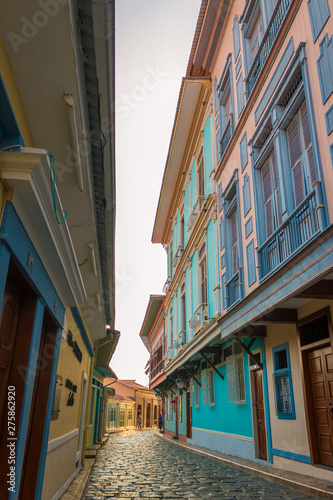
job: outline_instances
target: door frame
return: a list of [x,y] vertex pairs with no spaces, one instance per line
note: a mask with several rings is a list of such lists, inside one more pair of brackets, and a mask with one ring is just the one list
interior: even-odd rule
[[[308,366],[308,352],[330,346],[333,353],[333,334],[332,321],[330,307],[327,306],[303,318],[297,322],[297,340],[300,353],[303,388],[304,406],[309,444],[311,465],[320,464],[320,457],[318,441],[315,418],[312,399],[312,392],[310,380],[310,376]],[[300,331],[299,327],[323,316],[327,315],[329,333],[329,337],[321,341],[301,347]]]
[[[259,368],[255,369],[250,369],[250,362],[249,365],[250,383],[251,405],[252,422],[253,432],[253,436],[254,456],[259,459],[259,443],[258,428],[256,406],[255,402],[256,398],[254,376],[254,371],[262,370],[262,388],[265,417],[266,448],[267,462],[269,459],[269,448],[268,431],[269,423],[268,421],[269,415],[267,415],[267,408],[265,394],[265,377],[264,370]],[[262,361],[263,357],[262,347],[257,349],[253,350],[253,354],[259,354]]]

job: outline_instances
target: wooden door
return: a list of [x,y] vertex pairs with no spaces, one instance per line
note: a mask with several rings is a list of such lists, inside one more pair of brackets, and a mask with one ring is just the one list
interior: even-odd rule
[[316,434],[319,453],[319,459],[321,464],[333,467],[333,374],[333,357],[331,347],[326,347],[314,350],[308,353],[308,366],[311,383],[312,399],[315,428],[310,430]]
[[178,413],[178,408],[179,400],[178,396],[176,396],[175,401],[175,421],[176,419],[175,425],[175,429],[176,435],[178,435],[179,421],[178,423],[179,418]]
[[4,297],[0,319],[0,430],[3,431],[3,424],[7,425],[7,419],[3,419],[7,413],[7,396],[10,376],[15,348],[16,339],[19,319],[21,299],[21,295],[18,289],[8,280],[5,288]]
[[188,392],[186,394],[186,414],[187,434],[187,438],[191,439],[192,437],[192,414],[191,399],[191,394],[192,393]]
[[263,391],[262,370],[257,370],[253,372],[254,374],[255,401],[255,406],[257,426],[257,438],[258,450],[259,458],[267,460],[267,449],[266,432],[265,415],[264,404]]

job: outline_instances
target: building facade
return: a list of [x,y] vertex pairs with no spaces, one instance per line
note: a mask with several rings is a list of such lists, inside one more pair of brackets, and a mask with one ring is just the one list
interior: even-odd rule
[[113,67],[114,40],[112,36],[114,19],[114,2],[55,2],[37,4],[29,0],[22,5],[14,1],[2,13],[0,22],[2,37],[0,45],[0,333],[1,342],[0,355],[1,432],[0,461],[5,480],[0,483],[0,496],[5,499],[32,498],[59,498],[82,467],[87,438],[91,388],[95,372],[103,385],[103,377],[111,373],[108,366],[119,336],[114,330],[114,210],[115,194],[114,171],[114,118],[111,104],[114,100]]
[[333,64],[332,37],[332,5],[326,1],[273,0],[221,1],[203,0],[201,7],[186,75],[182,82],[154,227],[152,241],[163,244],[167,249],[168,273],[164,306],[166,348],[165,367],[166,380],[159,385],[166,395],[165,427],[168,432],[197,445],[284,469],[332,480],[333,440],[331,382],[333,376],[332,335],[332,228],[333,206],[329,196],[332,186],[332,127],[333,82],[329,68]]

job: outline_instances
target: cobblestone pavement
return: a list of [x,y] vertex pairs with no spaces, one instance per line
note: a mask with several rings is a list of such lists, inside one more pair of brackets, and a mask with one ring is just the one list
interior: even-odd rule
[[312,499],[316,497],[270,481],[257,476],[217,462],[212,459],[206,458],[157,437],[150,431],[130,431],[111,435],[106,444],[98,450],[96,460],[82,500],[99,500],[113,498],[124,500],[144,498],[145,499],[184,499],[189,500],[198,499],[229,500],[242,499],[255,500],[259,499],[268,500],[286,499],[291,500]]

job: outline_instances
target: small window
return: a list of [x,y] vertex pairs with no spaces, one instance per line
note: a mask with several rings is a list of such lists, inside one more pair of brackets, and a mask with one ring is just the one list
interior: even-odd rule
[[276,414],[279,419],[295,419],[295,412],[293,395],[291,373],[288,343],[273,348],[273,358],[274,372],[273,376],[275,389]]
[[208,397],[209,405],[213,406],[215,403],[214,383],[214,372],[213,370],[209,370],[208,373]]
[[327,316],[324,315],[299,327],[301,345],[302,347],[325,339],[329,338],[329,332]]
[[228,395],[228,401],[231,402],[242,403],[242,404],[246,402],[245,385],[244,373],[243,356],[242,347],[236,342],[232,343],[223,349],[222,358],[226,363],[227,373]]

